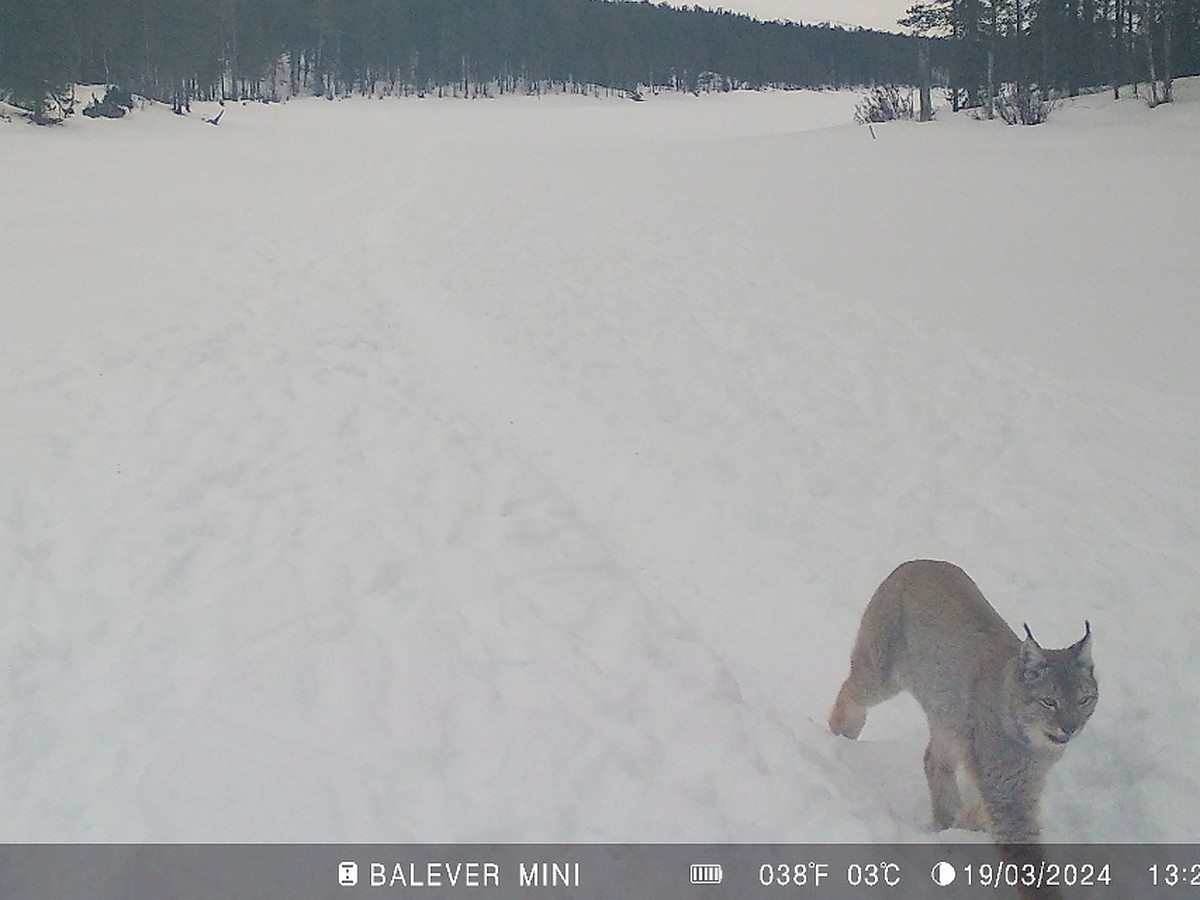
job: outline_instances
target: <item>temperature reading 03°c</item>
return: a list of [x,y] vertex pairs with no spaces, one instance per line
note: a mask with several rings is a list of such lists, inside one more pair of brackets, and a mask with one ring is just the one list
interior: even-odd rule
[[862,864],[850,864],[847,868],[847,883],[853,887],[872,887],[880,885],[894,887],[900,885],[900,866],[894,862],[881,861]]

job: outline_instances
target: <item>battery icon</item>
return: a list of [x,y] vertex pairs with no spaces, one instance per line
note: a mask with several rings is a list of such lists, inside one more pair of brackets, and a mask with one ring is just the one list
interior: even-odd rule
[[721,864],[693,864],[691,867],[691,883],[695,885],[720,885],[723,879],[723,872]]

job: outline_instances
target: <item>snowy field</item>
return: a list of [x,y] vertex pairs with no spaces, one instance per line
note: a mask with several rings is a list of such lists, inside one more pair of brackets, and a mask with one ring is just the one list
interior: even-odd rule
[[921,841],[932,827],[922,772],[925,720],[908,698],[877,708],[859,743],[833,737],[824,726],[866,601],[883,576],[908,557],[944,557],[962,565],[1014,627],[1027,620],[1044,646],[1066,646],[1091,619],[1102,696],[1095,717],[1052,773],[1044,802],[1047,838],[1064,841],[1200,841],[1200,773],[1196,768],[1200,571],[1199,82],[1181,82],[1172,108],[1095,95],[1058,110],[1047,125],[1022,130],[943,113],[933,124],[851,125],[852,94],[751,94],[697,98],[295,102],[229,107],[218,128],[153,107],[119,122],[76,120],[54,130],[0,120],[0,661],[0,841]]

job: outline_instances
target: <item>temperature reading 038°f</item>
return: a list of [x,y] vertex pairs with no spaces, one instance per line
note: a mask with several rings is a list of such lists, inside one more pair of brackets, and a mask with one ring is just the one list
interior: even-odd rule
[[819,886],[829,875],[829,864],[810,861],[797,863],[762,864],[759,869],[760,884],[764,886]]

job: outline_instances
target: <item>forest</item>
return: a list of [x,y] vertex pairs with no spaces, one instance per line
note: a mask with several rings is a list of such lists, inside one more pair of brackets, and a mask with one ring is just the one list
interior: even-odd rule
[[277,100],[307,92],[332,98],[351,93],[488,97],[507,92],[604,88],[637,97],[642,89],[833,88],[931,82],[949,87],[955,107],[987,104],[1005,85],[1071,93],[1102,85],[1167,77],[1200,71],[1200,0],[928,0],[909,9],[904,34],[757,20],[727,11],[608,0],[0,0],[0,94],[39,120],[63,105],[74,83],[106,84],[186,110],[192,99]]
[[954,108],[989,106],[1000,96],[1028,97],[1034,90],[1045,99],[1108,86],[1118,98],[1122,86],[1144,85],[1150,103],[1170,102],[1172,77],[1200,74],[1200,0],[919,0],[899,22],[909,33],[941,39],[950,55],[943,72]]
[[331,97],[352,92],[491,94],[515,90],[534,91],[550,85],[596,85],[629,91],[640,85],[690,90],[775,86],[797,88],[912,81],[915,57],[911,38],[887,33],[759,22],[743,15],[603,0],[0,0],[0,85],[15,102],[32,106],[75,82],[113,84],[146,97],[182,104],[192,98],[273,99],[306,91]]

